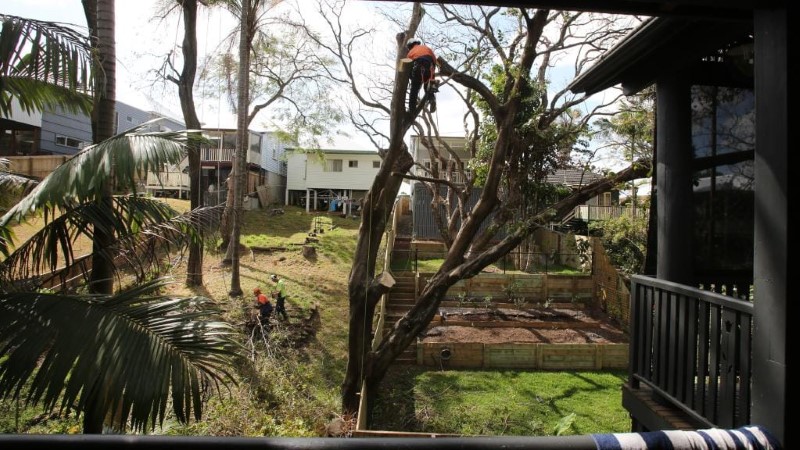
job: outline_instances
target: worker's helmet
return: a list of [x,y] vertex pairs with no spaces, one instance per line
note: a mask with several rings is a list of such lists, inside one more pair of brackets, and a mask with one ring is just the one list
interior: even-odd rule
[[260,288],[254,288],[253,293],[254,295],[258,295],[262,293],[261,292]]
[[409,50],[415,45],[421,45],[422,43],[420,39],[418,38],[413,37],[409,39],[408,39],[406,43],[407,49],[409,49]]
[[278,276],[276,274],[272,274],[270,278],[273,282],[277,282],[278,280]]

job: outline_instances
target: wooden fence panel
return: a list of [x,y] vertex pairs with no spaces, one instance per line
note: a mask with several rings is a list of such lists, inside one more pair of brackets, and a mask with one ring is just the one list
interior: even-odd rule
[[580,344],[509,343],[499,344],[464,343],[455,342],[451,343],[443,342],[425,343],[417,342],[417,365],[435,367],[441,369],[454,369],[458,368],[471,369],[486,368],[560,370],[594,370],[627,369],[629,360],[629,344],[598,344],[594,343]]

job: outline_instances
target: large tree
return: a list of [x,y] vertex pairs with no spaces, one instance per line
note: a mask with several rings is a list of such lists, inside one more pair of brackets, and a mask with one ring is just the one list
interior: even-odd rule
[[[341,80],[350,86],[363,106],[385,115],[389,122],[382,165],[364,202],[361,227],[350,277],[349,358],[342,393],[342,412],[353,415],[358,409],[359,393],[363,385],[371,396],[391,363],[429,325],[449,287],[460,280],[471,277],[521,244],[533,230],[573,209],[577,204],[615,186],[622,180],[640,177],[647,165],[634,166],[593,184],[555,204],[530,203],[523,194],[536,178],[530,170],[551,171],[557,164],[544,164],[548,160],[556,161],[576,143],[591,114],[579,114],[577,109],[587,98],[569,96],[567,91],[550,92],[547,75],[561,54],[573,54],[576,74],[629,29],[609,17],[536,9],[443,6],[427,16],[420,4],[414,3],[405,29],[396,35],[396,70],[389,97],[377,98],[361,85],[351,69],[356,58],[352,38],[342,36],[341,14],[324,14],[336,44],[326,47],[342,62]],[[423,17],[437,22],[435,29],[453,33],[438,39],[434,31],[428,31],[426,41],[451,45],[447,48],[435,48],[443,90],[452,84],[468,103],[473,156],[483,163],[481,177],[468,177],[472,187],[481,189],[475,205],[463,203],[442,221],[443,235],[448,246],[443,264],[422,289],[413,308],[372,344],[373,315],[382,295],[390,291],[392,283],[389,274],[377,273],[377,252],[401,183],[414,163],[403,140],[412,126],[428,139],[427,146],[448,155],[446,146],[436,147],[436,121],[423,104],[413,113],[404,111],[409,68],[404,43],[408,37],[426,34],[419,28]],[[417,175],[416,180],[457,190],[461,188],[445,179]],[[375,131],[374,120],[360,120],[361,129]],[[356,120],[364,119],[366,114],[350,114]]]
[[[205,0],[177,0],[167,8],[167,13],[174,8],[180,8],[183,25],[183,39],[181,47],[182,63],[180,70],[176,68],[172,52],[166,59],[162,69],[164,77],[176,85],[181,106],[185,127],[191,130],[201,130],[201,123],[197,113],[194,97],[194,85],[197,77],[198,61],[197,26],[198,4],[206,6],[217,2]],[[202,207],[202,197],[203,193],[200,188],[201,166],[200,147],[193,145],[188,148],[189,188],[190,209],[196,209]],[[190,286],[199,286],[203,284],[203,262],[204,246],[202,241],[198,240],[190,246],[187,265],[186,284]]]
[[[243,209],[242,200],[247,193],[247,155],[249,151],[249,126],[263,112],[269,111],[270,125],[283,129],[278,135],[285,142],[301,147],[317,147],[327,128],[338,122],[340,114],[329,105],[327,79],[321,76],[327,63],[318,53],[315,42],[292,29],[291,22],[276,8],[282,1],[276,0],[229,1],[228,6],[241,23],[238,38],[227,40],[228,50],[218,52],[210,61],[205,74],[207,82],[214,83],[228,96],[230,105],[237,116],[237,149],[233,166],[233,188],[223,216],[222,230],[223,242],[226,252],[223,262],[232,265],[230,296],[242,295],[239,274],[239,239]],[[234,53],[234,44],[238,44],[238,52]]]

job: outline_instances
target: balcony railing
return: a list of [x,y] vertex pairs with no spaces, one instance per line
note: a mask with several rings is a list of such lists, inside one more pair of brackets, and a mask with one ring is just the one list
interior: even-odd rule
[[223,149],[215,148],[202,148],[201,151],[201,161],[223,161],[227,162],[232,161],[235,149],[231,148],[221,148]]
[[[201,148],[201,161],[216,162],[231,162],[235,153],[235,148]],[[260,164],[260,154],[252,151],[248,151],[247,163]]]
[[146,187],[152,189],[188,189],[189,185],[189,174],[176,171],[163,171],[157,174],[150,172],[147,176],[147,183]]
[[630,353],[630,386],[635,389],[646,383],[662,398],[700,423],[718,427],[738,427],[750,422],[752,326],[753,304],[717,293],[644,276],[634,276],[632,280],[632,294]]
[[646,217],[649,209],[641,207],[634,208],[626,206],[606,206],[580,205],[575,208],[574,213],[572,217],[585,221],[605,220],[622,216],[634,214],[638,217]]

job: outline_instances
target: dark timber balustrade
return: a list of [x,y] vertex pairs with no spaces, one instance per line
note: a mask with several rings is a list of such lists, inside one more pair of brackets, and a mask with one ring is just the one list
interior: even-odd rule
[[748,424],[750,420],[751,354],[753,304],[727,296],[645,276],[634,276],[632,280],[631,299],[630,371],[629,387],[638,390],[643,384],[652,389],[661,401],[678,408],[702,426],[732,428]]

